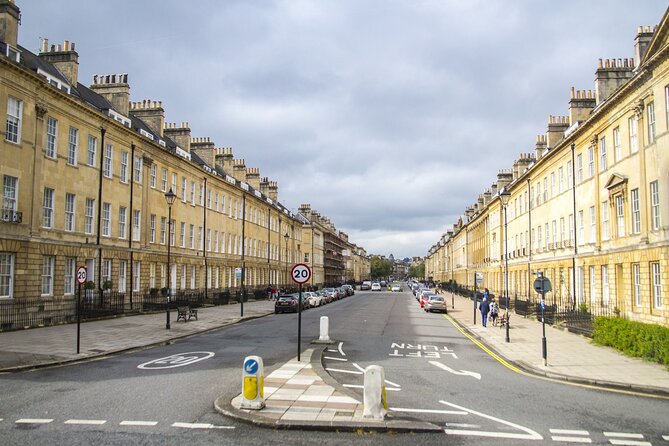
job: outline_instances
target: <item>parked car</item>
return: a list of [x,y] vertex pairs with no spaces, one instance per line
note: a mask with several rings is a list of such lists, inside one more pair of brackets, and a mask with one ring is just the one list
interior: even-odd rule
[[436,293],[435,295],[432,291],[428,291],[428,292],[421,293],[420,303],[420,307],[423,308],[424,308],[426,302],[433,297],[436,297]]
[[372,283],[371,281],[363,281],[360,287],[361,292],[362,291],[371,289]]
[[323,291],[328,294],[328,295],[330,298],[330,302],[338,299],[338,296],[336,290],[333,288],[324,288]]
[[298,300],[296,296],[290,295],[283,295],[279,296],[275,302],[275,314],[289,312],[298,312]]
[[342,285],[341,287],[337,287],[336,289],[339,294],[340,298],[343,298],[348,296],[348,294],[346,290]]
[[371,291],[381,291],[381,285],[377,282],[373,282],[371,286]]
[[329,303],[332,301],[330,295],[323,290],[318,290],[320,291],[315,292],[321,296],[321,305]]
[[305,292],[307,293],[303,293],[303,298],[304,300],[305,296],[309,303],[309,306],[313,308],[321,305],[322,298],[321,297],[318,293],[314,292]]
[[344,285],[341,287],[345,289],[348,296],[354,295],[355,294],[355,290],[354,290],[353,286],[349,285]]
[[446,313],[448,313],[447,308],[447,304],[443,296],[439,296],[434,295],[429,297],[429,299],[425,302],[424,309],[426,312],[439,311]]

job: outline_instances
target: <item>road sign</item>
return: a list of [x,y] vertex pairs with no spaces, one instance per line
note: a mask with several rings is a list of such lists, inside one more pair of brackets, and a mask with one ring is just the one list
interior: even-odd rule
[[84,284],[87,280],[87,270],[85,266],[79,266],[76,271],[77,281],[80,284]]
[[548,292],[552,290],[552,288],[550,280],[546,277],[541,276],[536,278],[533,284],[534,288],[537,293],[544,293]]
[[475,275],[476,284],[482,284],[483,282],[483,273],[478,273],[478,271]]
[[236,280],[240,280],[242,277],[242,268],[235,268],[235,278]]
[[244,371],[249,374],[254,374],[257,372],[258,368],[258,363],[256,360],[252,359],[247,359],[247,360],[244,364]]
[[291,277],[293,281],[299,284],[303,284],[309,281],[311,277],[311,270],[308,265],[300,263],[293,266],[291,270]]

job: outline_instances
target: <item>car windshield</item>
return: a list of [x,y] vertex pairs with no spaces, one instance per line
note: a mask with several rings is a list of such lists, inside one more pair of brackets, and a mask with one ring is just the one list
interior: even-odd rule
[[444,298],[442,297],[431,296],[430,299],[431,301],[442,302],[444,301]]

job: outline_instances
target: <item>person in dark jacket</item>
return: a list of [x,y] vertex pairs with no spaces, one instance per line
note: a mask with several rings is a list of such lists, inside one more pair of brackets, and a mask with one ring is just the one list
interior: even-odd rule
[[483,327],[487,327],[487,320],[488,314],[490,309],[488,300],[484,297],[479,307],[481,313],[482,319],[482,323]]

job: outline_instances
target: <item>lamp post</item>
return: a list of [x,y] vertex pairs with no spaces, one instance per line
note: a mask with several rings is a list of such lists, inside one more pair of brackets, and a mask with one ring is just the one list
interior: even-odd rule
[[170,271],[171,239],[171,208],[176,198],[176,194],[175,194],[170,187],[169,192],[165,193],[165,197],[168,207],[168,223],[167,246],[167,279],[166,314],[166,329],[170,329],[170,314],[169,305],[171,293],[171,285],[170,281],[171,277]]
[[505,319],[506,321],[505,326],[506,332],[505,341],[510,343],[509,332],[509,319],[508,312],[509,308],[508,285],[508,258],[507,245],[508,241],[507,232],[507,206],[511,195],[505,186],[499,195],[504,212],[504,240],[505,268],[504,279],[505,283],[504,287],[504,291],[506,302]]
[[285,280],[284,282],[287,286],[288,282],[288,245],[289,235],[287,231],[284,236],[285,242],[285,254],[286,258],[285,273]]

